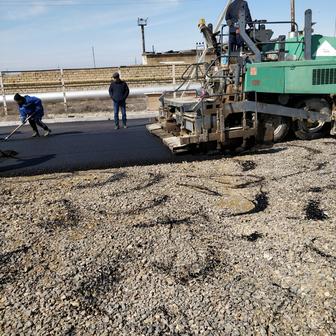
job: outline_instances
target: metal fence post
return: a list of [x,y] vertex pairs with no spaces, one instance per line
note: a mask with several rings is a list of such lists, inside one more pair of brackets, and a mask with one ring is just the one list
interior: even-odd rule
[[61,77],[60,76],[61,81],[63,96],[63,100],[65,113],[69,112],[68,111],[67,99],[66,94],[66,90],[64,77],[64,73],[63,69],[60,69],[60,73]]
[[4,111],[6,116],[8,115],[8,111],[6,97],[5,88],[3,78],[3,74],[4,73],[0,72],[0,79],[1,93],[3,97],[3,103]]
[[[175,88],[176,82],[176,65],[174,64],[172,64],[172,72],[173,84]],[[176,92],[174,92],[174,98],[176,98]]]

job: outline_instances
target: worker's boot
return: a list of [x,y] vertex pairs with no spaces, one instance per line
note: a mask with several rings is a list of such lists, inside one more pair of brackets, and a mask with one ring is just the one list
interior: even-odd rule
[[123,128],[126,129],[128,128],[126,124],[123,124]]
[[40,136],[38,132],[33,132],[32,136],[30,137],[35,138]]
[[49,129],[47,129],[44,134],[45,137],[49,136],[51,134],[51,130]]

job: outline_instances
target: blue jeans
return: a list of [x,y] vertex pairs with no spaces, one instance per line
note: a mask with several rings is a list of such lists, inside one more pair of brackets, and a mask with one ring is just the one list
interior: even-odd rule
[[115,102],[114,100],[114,117],[115,125],[118,126],[119,126],[119,110],[121,107],[122,117],[122,121],[124,126],[126,126],[127,121],[126,110],[126,103],[125,101],[119,102]]

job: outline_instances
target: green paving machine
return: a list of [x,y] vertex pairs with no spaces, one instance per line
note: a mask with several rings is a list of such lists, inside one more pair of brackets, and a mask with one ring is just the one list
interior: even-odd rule
[[[301,32],[295,20],[294,0],[291,0],[292,12],[291,20],[278,22],[264,20],[246,21],[246,10],[243,6],[239,11],[238,19],[234,26],[243,42],[239,48],[232,48],[228,38],[228,25],[223,23],[228,9],[233,1],[228,2],[216,26],[206,25],[205,20],[201,20],[199,27],[205,38],[207,47],[197,63],[189,66],[183,76],[183,83],[174,91],[164,93],[160,99],[161,105],[157,122],[146,127],[150,132],[160,137],[167,146],[174,152],[184,151],[193,148],[211,148],[222,149],[235,147],[243,150],[256,144],[270,143],[283,140],[291,129],[299,139],[308,140],[316,139],[327,134],[336,135],[336,38],[314,34],[311,9],[305,12],[304,28]],[[274,33],[272,29],[274,25],[291,26],[290,33],[273,39]],[[213,57],[212,62],[205,62],[205,55],[210,53]],[[191,89],[189,88],[197,82],[200,87]]]

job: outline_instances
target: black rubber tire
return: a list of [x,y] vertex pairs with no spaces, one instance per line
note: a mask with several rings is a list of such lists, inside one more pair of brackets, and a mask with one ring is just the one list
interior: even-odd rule
[[273,123],[274,127],[274,142],[279,142],[283,141],[286,137],[290,129],[291,125],[291,123],[289,119],[288,118],[280,117],[276,120],[275,119]]
[[[297,121],[295,127],[295,133],[296,137],[302,140],[312,140],[322,138],[326,136],[330,131],[330,127],[331,127],[330,123],[322,122],[314,129],[310,128],[307,124],[307,121]],[[307,108],[311,111],[313,111],[331,115],[331,108],[329,104],[326,99],[322,98],[312,98],[304,101],[297,107],[302,108]]]

